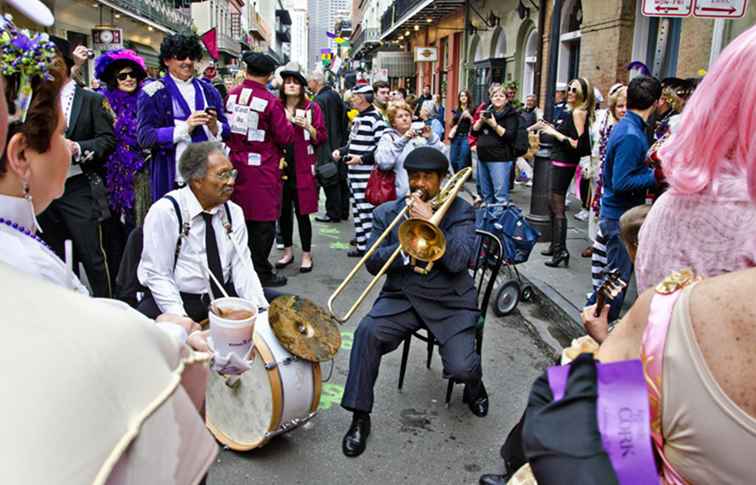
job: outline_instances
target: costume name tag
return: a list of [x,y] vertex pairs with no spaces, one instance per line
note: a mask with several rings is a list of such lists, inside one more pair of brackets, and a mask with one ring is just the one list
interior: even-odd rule
[[227,100],[226,105],[226,111],[229,112],[233,112],[234,107],[238,98],[238,95],[230,95]]
[[305,129],[304,130],[303,132],[304,136],[304,140],[309,141],[311,137],[310,138],[310,134],[309,130]]
[[259,113],[252,110],[249,110],[248,115],[248,127],[250,131],[256,130],[258,129],[259,121]]
[[312,146],[313,145],[308,145],[307,148],[307,153],[308,155],[312,155],[314,154],[314,150]]
[[252,90],[249,88],[243,88],[240,94],[239,99],[239,104],[246,105],[248,105],[249,99],[252,94]]
[[253,97],[251,105],[251,108],[256,111],[261,112],[265,110],[268,104],[268,101],[262,98],[254,97]]
[[249,109],[247,106],[237,105],[234,108],[233,114],[231,122],[231,132],[234,133],[243,135],[247,133],[248,127],[248,117]]
[[248,156],[248,165],[253,166],[261,166],[261,155],[257,153],[249,153]]
[[254,130],[250,129],[248,135],[248,141],[253,142],[263,142],[265,138],[266,131],[264,130]]

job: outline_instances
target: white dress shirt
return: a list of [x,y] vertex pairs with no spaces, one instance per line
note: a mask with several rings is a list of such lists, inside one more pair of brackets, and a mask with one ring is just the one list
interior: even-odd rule
[[[202,216],[203,210],[192,190],[187,186],[169,193],[178,203],[181,209],[183,223],[189,222],[189,235],[184,237],[178,257],[174,258],[179,232],[178,220],[172,203],[164,197],[153,204],[145,218],[143,250],[137,273],[139,281],[148,288],[161,312],[187,315],[179,292],[194,294],[212,294],[209,285],[209,273],[205,242],[205,222]],[[233,229],[230,235],[225,228],[226,210],[222,205],[205,212],[213,214],[212,223],[216,235],[223,274],[224,284],[232,279],[236,291],[239,296],[255,303],[261,308],[268,308],[258,276],[254,270],[248,245],[248,236],[243,211],[239,205],[228,201]]]
[[[54,252],[40,242],[4,224],[0,224],[0,260],[20,271],[31,274],[57,285],[85,295],[90,295],[88,291],[82,284],[73,272],[68,270],[66,266]],[[24,198],[0,195],[0,217],[23,226],[28,229],[34,230],[35,224],[30,205]]]
[[[62,87],[60,95],[61,102],[63,109],[66,122],[66,130],[70,125],[70,121],[76,89],[76,84],[73,79],[69,79],[69,81]],[[68,178],[83,173],[81,165],[72,163],[69,170]],[[74,150],[78,152],[72,154],[75,161],[80,157],[80,148],[78,144],[75,144]]]
[[[173,134],[173,140],[176,145],[175,159],[176,165],[175,176],[177,183],[183,183],[178,166],[181,155],[191,142],[192,142],[188,124],[185,120],[174,119],[175,127]],[[192,112],[197,111],[198,109],[195,102],[196,91],[193,83],[194,78],[184,81],[169,74]],[[219,125],[218,136],[214,135],[206,125],[201,127],[210,141],[221,141],[222,132]],[[173,100],[173,107],[174,113],[183,112],[177,100]],[[203,90],[200,91],[204,101],[205,109],[209,106]],[[192,114],[188,113],[189,117]]]

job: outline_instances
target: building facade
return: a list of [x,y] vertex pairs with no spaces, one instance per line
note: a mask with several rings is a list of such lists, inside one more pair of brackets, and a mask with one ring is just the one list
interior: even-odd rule
[[308,65],[308,17],[307,9],[300,7],[296,7],[291,10],[292,23],[291,32],[291,60],[297,62],[305,70]]

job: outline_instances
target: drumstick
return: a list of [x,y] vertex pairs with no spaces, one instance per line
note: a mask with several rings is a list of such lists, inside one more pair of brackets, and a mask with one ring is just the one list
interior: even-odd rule
[[64,241],[64,246],[65,260],[66,266],[69,272],[69,273],[73,274],[73,267],[72,244],[72,240],[68,239]]
[[[224,297],[228,298],[230,297],[221,283],[217,280],[216,276],[212,273],[207,266],[203,264],[203,270],[208,274],[209,274],[214,283],[216,284],[224,296]],[[211,291],[212,293],[212,289],[211,287]]]

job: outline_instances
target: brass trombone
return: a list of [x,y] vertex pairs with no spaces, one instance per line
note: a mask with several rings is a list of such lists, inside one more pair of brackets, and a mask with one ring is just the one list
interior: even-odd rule
[[[472,168],[468,167],[455,173],[444,185],[439,192],[430,202],[434,212],[430,220],[410,218],[401,223],[399,230],[399,246],[369,283],[345,315],[341,316],[337,315],[333,307],[333,303],[393,229],[408,212],[409,206],[405,207],[395,218],[350,272],[344,280],[328,299],[328,308],[333,318],[342,323],[346,322],[363,302],[366,297],[402,251],[409,256],[415,271],[421,274],[428,274],[436,261],[444,256],[446,249],[446,239],[439,225],[458,193],[463,187],[465,182],[472,174]],[[419,266],[417,262],[425,262],[425,267]]]

